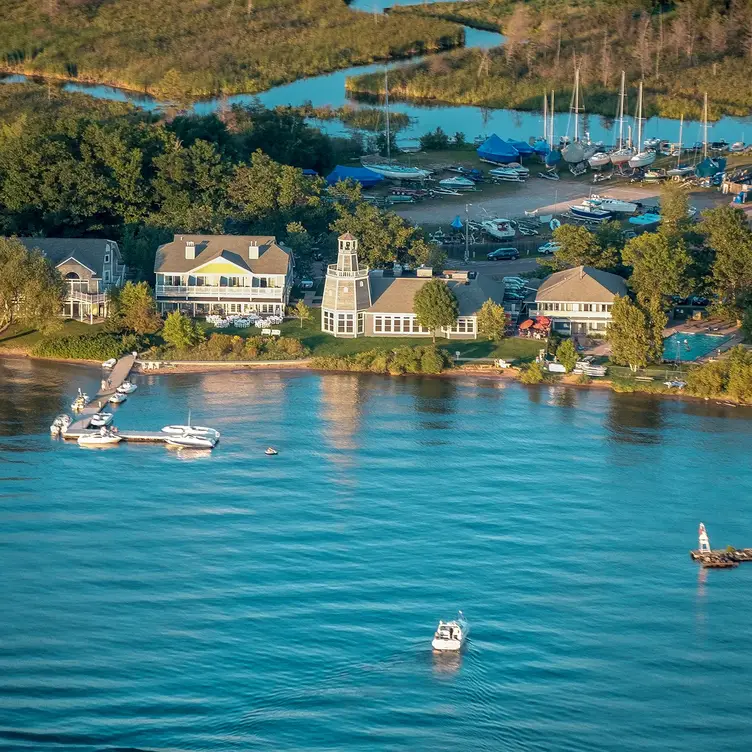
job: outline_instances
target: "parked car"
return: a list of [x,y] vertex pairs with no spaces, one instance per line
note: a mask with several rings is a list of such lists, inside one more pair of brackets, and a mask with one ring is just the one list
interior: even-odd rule
[[488,260],[509,260],[518,259],[520,255],[518,249],[509,247],[507,248],[499,248],[487,254]]
[[561,246],[558,242],[550,241],[538,247],[538,253],[548,254],[552,254],[557,251],[560,250]]
[[477,271],[472,270],[467,273],[468,280],[473,280],[477,278]]
[[314,289],[314,282],[309,279],[305,279],[300,281],[299,286],[301,290],[310,290]]

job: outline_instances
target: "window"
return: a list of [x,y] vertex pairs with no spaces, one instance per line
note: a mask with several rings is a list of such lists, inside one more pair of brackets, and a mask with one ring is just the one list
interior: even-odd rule
[[323,322],[323,327],[324,331],[330,332],[334,332],[334,314],[329,311],[324,311]]
[[360,287],[363,287],[364,286],[364,282],[362,281],[360,281],[359,284]]
[[384,332],[392,332],[392,318],[390,317],[384,317]]
[[381,333],[383,330],[383,316],[374,316],[374,333]]
[[588,312],[592,312],[592,304],[583,304],[583,311]]
[[612,304],[608,304],[607,306],[606,304],[606,310],[607,312],[611,312],[613,307]]
[[[365,316],[363,312],[358,312],[358,329],[357,334],[363,334],[365,329],[365,325],[364,320]],[[361,284],[362,286],[362,281]]]
[[104,258],[104,262],[105,264],[109,264],[110,260],[110,258],[109,254],[105,254]]
[[347,286],[343,286],[343,293],[345,294],[349,292],[349,288]]
[[398,333],[402,332],[402,319],[396,316],[393,320],[393,332]]

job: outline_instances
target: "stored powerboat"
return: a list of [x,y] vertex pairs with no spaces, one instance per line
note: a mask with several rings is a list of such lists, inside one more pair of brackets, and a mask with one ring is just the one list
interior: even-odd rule
[[666,170],[666,175],[669,177],[685,177],[694,174],[695,166],[687,165],[680,165],[680,166]]
[[109,402],[113,404],[120,404],[127,400],[127,396],[122,393],[116,392],[109,398]]
[[110,369],[114,368],[117,363],[117,361],[115,358],[111,358],[102,363],[102,367],[109,370]]
[[607,220],[611,218],[611,211],[588,205],[586,202],[578,206],[571,206],[570,209],[571,214],[576,217],[582,219],[599,222]]
[[649,212],[629,218],[629,223],[640,227],[651,227],[660,223],[662,218],[659,214]]
[[489,171],[490,178],[494,181],[517,182],[523,182],[524,178],[530,173],[523,173],[515,168],[503,167],[499,167]]
[[497,239],[508,239],[516,237],[516,228],[510,219],[493,219],[481,221],[481,226],[484,232]]
[[95,427],[102,427],[106,426],[110,424],[114,418],[113,413],[104,412],[95,414],[90,420],[90,426]]
[[386,163],[363,163],[363,166],[370,170],[379,174],[386,178],[401,180],[425,180],[431,173],[427,170],[415,167],[403,166]]
[[100,446],[117,444],[122,441],[122,437],[114,434],[106,428],[102,427],[99,432],[88,434],[81,434],[77,440],[77,443],[82,446]]
[[460,610],[456,620],[446,622],[440,621],[432,641],[432,646],[435,651],[459,651],[462,647],[469,633],[469,624]]
[[117,392],[123,394],[129,394],[133,392],[137,389],[137,385],[136,385],[131,382],[126,380],[116,389]]
[[180,436],[174,435],[169,435],[166,441],[167,445],[180,448],[205,449],[213,449],[216,445],[218,439],[208,436],[202,436],[196,435],[184,434]]
[[56,417],[50,427],[50,431],[53,436],[56,436],[66,432],[72,421],[72,419],[66,414],[61,414]]
[[454,190],[474,190],[476,186],[474,181],[464,177],[458,176],[454,177],[448,178],[439,181],[439,185],[443,188]]
[[610,155],[604,152],[597,152],[587,160],[591,168],[599,168],[607,165],[611,163],[611,159]]
[[620,213],[633,214],[638,211],[639,207],[636,203],[594,194],[584,201],[583,203],[589,206],[615,213]]

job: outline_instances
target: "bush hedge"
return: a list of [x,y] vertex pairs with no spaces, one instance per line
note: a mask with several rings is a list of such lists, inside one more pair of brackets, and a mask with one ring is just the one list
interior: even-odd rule
[[45,339],[36,344],[32,351],[33,356],[43,357],[103,361],[112,358],[117,358],[125,352],[138,349],[138,338],[133,335],[120,336],[101,332],[93,335],[68,336]]
[[149,354],[156,357],[203,361],[216,361],[283,360],[292,360],[304,358],[310,353],[298,338],[282,337],[255,336],[244,338],[240,336],[214,332],[210,337],[196,346],[182,350],[166,346],[152,349]]
[[392,375],[400,375],[409,373],[424,374],[437,374],[454,364],[447,352],[434,346],[401,347],[393,350],[374,349],[351,355],[337,356],[320,356],[312,359],[312,367],[323,370],[351,371],[356,372],[388,373]]

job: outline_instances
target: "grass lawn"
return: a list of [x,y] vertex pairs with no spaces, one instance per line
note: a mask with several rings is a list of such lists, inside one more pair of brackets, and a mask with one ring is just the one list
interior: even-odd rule
[[[276,327],[280,329],[283,335],[300,339],[305,346],[310,349],[313,356],[343,356],[373,349],[383,350],[406,346],[420,346],[431,344],[431,337],[361,337],[350,339],[339,339],[320,331],[321,313],[320,309],[313,309],[311,320],[304,322],[302,329],[298,320],[291,319]],[[490,357],[529,362],[534,359],[542,345],[539,341],[519,338],[507,338],[498,343],[482,340],[449,340],[437,337],[437,345],[449,351],[453,357],[458,350],[461,357]],[[214,330],[210,327],[206,327],[207,334],[217,330],[227,334],[236,334],[246,337],[260,334],[260,330],[255,328]]]
[[18,326],[12,325],[0,333],[0,349],[17,349],[29,352],[39,342],[45,338],[82,335],[92,335],[102,330],[104,324],[89,324],[74,320],[64,320],[62,328],[57,330],[50,335],[45,335],[40,331]]

